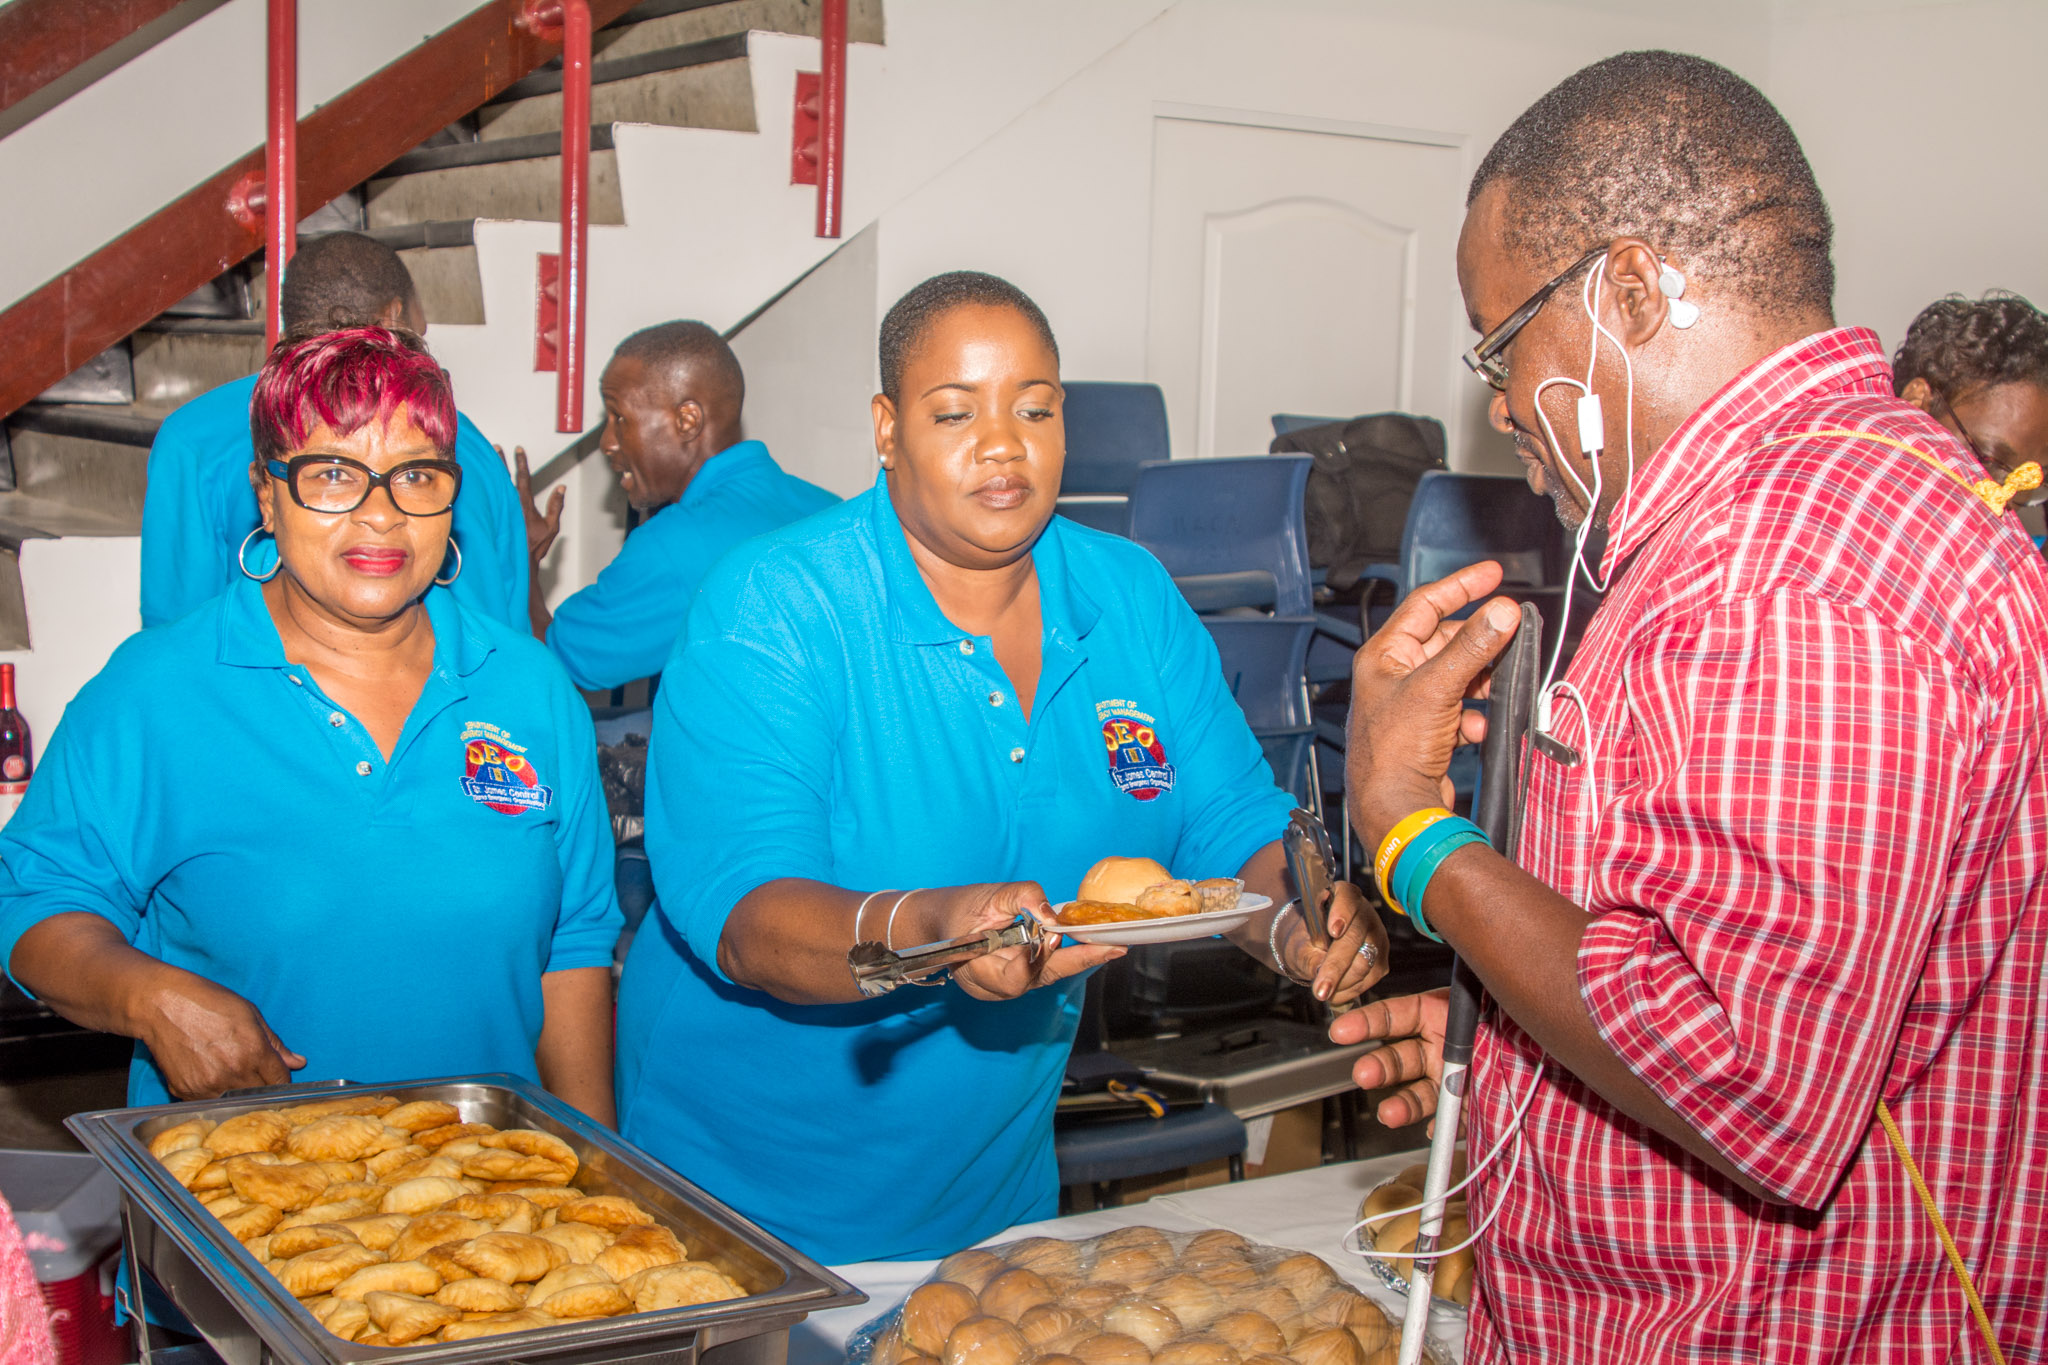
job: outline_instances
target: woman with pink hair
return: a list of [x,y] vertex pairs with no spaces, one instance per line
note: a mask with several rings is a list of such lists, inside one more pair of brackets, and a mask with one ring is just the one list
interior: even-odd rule
[[137,1039],[128,1098],[139,1105],[301,1079],[375,1082],[501,1070],[533,1078],[606,1123],[612,1120],[610,962],[621,924],[588,708],[544,647],[523,633],[467,611],[446,590],[462,563],[448,526],[463,480],[453,454],[456,414],[446,374],[409,335],[372,326],[329,333],[273,349],[252,395],[253,481],[263,522],[242,546],[243,580],[192,616],[133,636],[70,705],[21,808],[0,834],[0,959],[23,987],[77,1023]]

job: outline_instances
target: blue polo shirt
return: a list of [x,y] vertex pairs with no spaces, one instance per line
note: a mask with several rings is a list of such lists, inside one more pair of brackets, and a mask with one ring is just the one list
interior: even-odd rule
[[1283,831],[1290,808],[1226,684],[1212,640],[1157,561],[1135,544],[1055,518],[1033,550],[1043,613],[1043,665],[1028,723],[986,637],[972,637],[944,617],[914,563],[884,484],[865,495],[745,546],[711,573],[657,699],[647,786],[647,833],[661,915],[635,937],[620,987],[618,1092],[625,1135],[770,1230],[827,1263],[939,1256],[1056,1209],[1057,1177],[1050,1125],[1083,994],[1078,979],[1002,1003],[976,1001],[951,984],[848,1005],[796,1006],[732,984],[716,968],[716,948],[733,905],[774,878],[810,878],[864,892],[1033,878],[1056,900],[1072,897],[1085,870],[1106,854],[1153,856],[1184,877],[1232,875]]
[[[249,411],[256,375],[218,386],[166,416],[149,454],[142,532],[141,616],[145,627],[165,624],[188,614],[244,578],[236,559],[245,539],[261,520],[248,472],[254,454]],[[458,414],[456,458],[464,473],[450,528],[460,550],[462,569],[449,591],[469,610],[523,630],[528,626],[528,568],[524,519],[513,484],[499,455],[471,422]],[[251,564],[260,570],[275,561],[274,551],[251,549]]]
[[[140,950],[236,991],[257,1005],[281,1040],[309,1060],[294,1079],[383,1082],[494,1070],[535,1078],[544,972],[609,965],[622,924],[612,882],[612,847],[587,707],[537,640],[463,608],[443,589],[424,598],[435,635],[435,665],[387,763],[363,725],[325,697],[308,669],[288,663],[257,584],[243,579],[207,608],[129,638],[65,711],[20,809],[0,833],[0,961],[9,962],[21,933],[53,914],[80,910],[105,916]],[[130,1104],[163,1103],[167,1091],[140,1044],[128,1087]]]
[[692,602],[707,573],[732,547],[840,502],[837,496],[782,471],[761,442],[746,440],[706,460],[677,502],[662,508],[629,533],[619,553],[591,584],[566,599],[556,611],[546,641],[580,688],[613,688],[660,671],[681,635]]

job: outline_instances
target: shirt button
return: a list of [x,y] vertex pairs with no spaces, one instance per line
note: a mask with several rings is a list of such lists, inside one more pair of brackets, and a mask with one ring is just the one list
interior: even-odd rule
[[972,655],[975,651],[975,645],[973,640],[969,639],[962,639],[959,645],[960,652],[964,655]]
[[1025,757],[1025,750],[1021,747],[1016,747],[1011,750],[1009,755],[1010,759],[1013,763],[1021,763]]
[[998,692],[991,692],[988,696],[988,702],[993,707],[1000,707],[1002,704],[1002,695]]
[[328,718],[328,723],[332,726],[338,728],[343,727],[347,721],[344,713],[337,711],[331,712]]
[[303,686],[303,680],[297,675],[288,675],[290,682],[294,685]]
[[357,762],[356,771],[359,776],[370,776],[373,770],[372,764],[366,760]]

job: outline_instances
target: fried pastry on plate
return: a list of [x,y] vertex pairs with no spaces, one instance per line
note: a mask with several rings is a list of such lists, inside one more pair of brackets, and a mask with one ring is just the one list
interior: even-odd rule
[[367,1266],[355,1272],[333,1287],[331,1291],[334,1297],[359,1300],[374,1292],[393,1292],[427,1296],[436,1292],[441,1286],[441,1276],[420,1261],[394,1261]]
[[1242,896],[1243,881],[1236,878],[1210,878],[1193,882],[1193,889],[1200,913],[1210,913],[1234,909]]
[[526,1296],[515,1286],[499,1280],[471,1276],[445,1285],[433,1295],[436,1302],[456,1308],[466,1313],[491,1313],[515,1311],[525,1306]]
[[340,1223],[379,1212],[378,1202],[370,1198],[327,1200],[324,1191],[322,1201],[288,1216],[279,1225],[282,1229],[321,1223]]
[[451,1201],[442,1208],[444,1212],[456,1213],[492,1224],[492,1230],[518,1232],[532,1232],[539,1212],[532,1203],[515,1194],[468,1194]]
[[412,1133],[418,1133],[459,1123],[461,1114],[454,1104],[436,1100],[423,1100],[401,1104],[380,1116],[386,1124]]
[[688,1257],[683,1245],[666,1227],[639,1225],[622,1229],[612,1243],[591,1262],[617,1280],[623,1280],[645,1269],[684,1261]]
[[392,1260],[418,1259],[419,1254],[438,1246],[468,1241],[492,1230],[488,1224],[462,1215],[441,1210],[418,1215],[389,1247],[389,1255]]
[[[228,1188],[227,1161],[237,1158],[220,1159],[216,1158],[194,1175],[188,1187],[197,1195],[209,1191],[220,1191]],[[207,1152],[202,1147],[193,1150]]]
[[1091,901],[1076,901],[1067,905],[1055,918],[1058,924],[1080,927],[1135,921],[1152,918],[1133,904]]
[[293,1105],[281,1111],[294,1126],[305,1124],[320,1118],[335,1115],[356,1115],[377,1116],[395,1109],[399,1102],[395,1097],[388,1095],[345,1095]]
[[411,1342],[461,1319],[462,1310],[408,1293],[373,1291],[363,1298],[371,1321],[395,1346]]
[[518,1180],[548,1183],[567,1184],[574,1174],[576,1168],[546,1157],[526,1155],[513,1151],[486,1148],[466,1155],[461,1159],[461,1170],[464,1175],[490,1182]]
[[1197,913],[1198,903],[1193,887],[1186,881],[1175,880],[1153,885],[1138,894],[1135,904],[1149,917],[1177,917]]
[[587,1223],[614,1230],[636,1225],[650,1225],[655,1223],[654,1215],[630,1199],[620,1196],[601,1195],[581,1197],[559,1206],[559,1221]]
[[589,1264],[613,1242],[613,1233],[593,1224],[570,1222],[562,1223],[538,1231],[535,1235],[564,1247],[569,1252],[571,1264]]
[[240,1114],[222,1123],[207,1133],[202,1143],[218,1157],[224,1158],[258,1152],[273,1152],[281,1149],[293,1125],[281,1114],[267,1109]]
[[519,1195],[537,1208],[548,1211],[554,1211],[569,1203],[578,1201],[586,1197],[583,1192],[572,1187],[555,1185],[541,1185],[531,1182],[514,1182],[495,1183],[490,1192],[495,1194],[510,1193]]
[[619,1284],[606,1281],[563,1288],[545,1296],[535,1293],[529,1298],[528,1306],[558,1318],[571,1319],[584,1319],[613,1316],[634,1311],[634,1301]]
[[482,1235],[455,1249],[452,1254],[456,1262],[478,1276],[518,1283],[539,1280],[550,1271],[568,1263],[567,1249],[532,1235],[494,1232]]
[[464,1173],[460,1162],[444,1155],[429,1153],[385,1173],[382,1179],[389,1184],[403,1183],[408,1180],[424,1178],[461,1179]]
[[445,1178],[426,1177],[402,1182],[389,1187],[377,1211],[388,1213],[422,1213],[436,1208],[469,1192],[459,1181]]
[[285,1165],[252,1163],[245,1157],[236,1157],[228,1162],[229,1183],[237,1195],[251,1203],[266,1204],[283,1212],[297,1211],[315,1203],[331,1182],[326,1172],[315,1162],[301,1162]]
[[512,1151],[528,1156],[541,1158],[566,1167],[573,1175],[579,1164],[574,1150],[562,1139],[546,1132],[530,1129],[508,1129],[482,1136],[478,1139],[485,1147]]
[[277,1265],[273,1273],[287,1291],[300,1299],[329,1293],[351,1276],[368,1267],[380,1265],[384,1259],[382,1254],[369,1249],[356,1242],[341,1242],[304,1252]]
[[456,1262],[453,1254],[460,1244],[449,1244],[430,1248],[417,1258],[436,1272],[445,1284],[469,1278],[477,1278],[472,1271]]
[[381,1120],[373,1116],[353,1114],[333,1114],[313,1119],[290,1131],[285,1141],[285,1150],[302,1161],[355,1161],[371,1153],[381,1141],[385,1128]]
[[631,1295],[636,1311],[648,1312],[746,1297],[746,1290],[710,1264],[695,1262],[679,1262],[646,1269],[628,1278],[621,1286]]
[[369,1182],[371,1178],[365,1162],[358,1160],[347,1161],[333,1160],[325,1160],[318,1163],[333,1183],[340,1184]]
[[162,1161],[177,1151],[200,1147],[204,1138],[217,1126],[213,1120],[196,1117],[166,1129],[150,1140],[148,1145],[151,1155]]

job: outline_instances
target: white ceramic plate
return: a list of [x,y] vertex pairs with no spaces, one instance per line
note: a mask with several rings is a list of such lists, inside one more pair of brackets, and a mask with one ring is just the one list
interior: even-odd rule
[[[1233,909],[1192,915],[1129,921],[1088,926],[1059,926],[1065,936],[1077,942],[1102,945],[1127,946],[1190,940],[1230,932],[1273,904],[1269,897],[1243,892]],[[1069,902],[1053,907],[1056,915],[1068,908]]]

